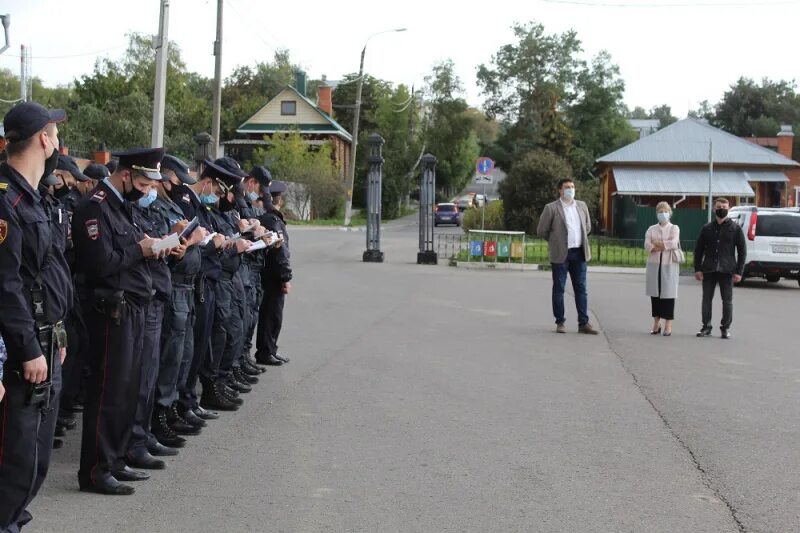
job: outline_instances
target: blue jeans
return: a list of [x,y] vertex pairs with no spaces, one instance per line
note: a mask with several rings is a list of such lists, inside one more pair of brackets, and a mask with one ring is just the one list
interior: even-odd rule
[[587,267],[583,248],[569,249],[566,261],[560,264],[552,263],[552,276],[553,280],[552,297],[552,306],[556,324],[561,324],[565,323],[564,295],[567,278],[567,273],[570,276],[574,293],[579,322],[579,327],[589,323],[588,310],[588,301],[586,277]]

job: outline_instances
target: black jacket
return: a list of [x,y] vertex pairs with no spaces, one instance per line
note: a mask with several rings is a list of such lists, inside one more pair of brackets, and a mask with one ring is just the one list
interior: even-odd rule
[[284,240],[280,247],[271,247],[267,251],[265,268],[261,277],[271,281],[288,282],[292,280],[292,271],[290,263],[289,237],[285,221],[281,212],[273,207],[268,206],[266,213],[258,218],[264,227],[283,236]]
[[716,272],[743,275],[746,258],[746,245],[744,233],[739,225],[731,219],[727,219],[721,224],[714,221],[703,227],[697,240],[694,255],[694,268],[695,272],[711,273]]

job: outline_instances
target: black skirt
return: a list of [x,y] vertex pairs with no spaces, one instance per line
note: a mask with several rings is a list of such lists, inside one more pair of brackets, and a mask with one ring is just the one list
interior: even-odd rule
[[[666,299],[658,297],[651,297],[652,315],[654,318],[658,317],[667,320],[674,320],[674,313],[675,299]],[[661,294],[662,287],[661,282],[662,277],[661,274],[661,264],[659,264],[658,281],[658,286],[659,294]]]

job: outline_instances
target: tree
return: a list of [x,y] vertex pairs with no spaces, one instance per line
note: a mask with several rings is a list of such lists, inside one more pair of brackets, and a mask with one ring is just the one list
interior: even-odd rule
[[509,174],[499,185],[500,196],[503,200],[505,225],[508,230],[525,231],[529,234],[535,234],[539,217],[545,205],[555,199],[557,182],[560,178],[571,177],[571,169],[567,161],[552,152],[541,149],[536,149],[522,156],[512,168]]
[[660,123],[660,127],[663,128],[669,125],[678,121],[678,118],[672,115],[670,106],[666,104],[661,105],[653,107],[650,112],[649,118],[658,119]]
[[276,178],[300,185],[291,189],[288,200],[302,211],[294,214],[302,218],[331,218],[335,216],[343,190],[338,178],[339,170],[332,158],[332,149],[329,143],[325,143],[321,146],[310,147],[297,130],[289,133],[276,134],[269,138],[270,144],[265,150],[260,148],[254,151],[253,162],[267,161],[272,173]]
[[[760,84],[751,79],[742,77],[737,80],[723,96],[721,101],[715,106],[710,118],[711,124],[738,136],[776,136],[782,124],[789,124],[797,128],[800,124],[800,94],[796,93],[796,83],[783,80],[775,81],[764,78]],[[794,148],[800,150],[800,136],[796,136]]]

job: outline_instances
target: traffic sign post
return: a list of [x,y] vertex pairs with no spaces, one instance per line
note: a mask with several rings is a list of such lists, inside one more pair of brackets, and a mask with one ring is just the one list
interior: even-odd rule
[[493,160],[487,157],[480,157],[476,162],[476,173],[475,184],[483,184],[483,201],[481,217],[481,230],[485,230],[485,209],[487,201],[486,192],[486,184],[493,184],[493,179],[492,172],[495,167],[495,164]]

